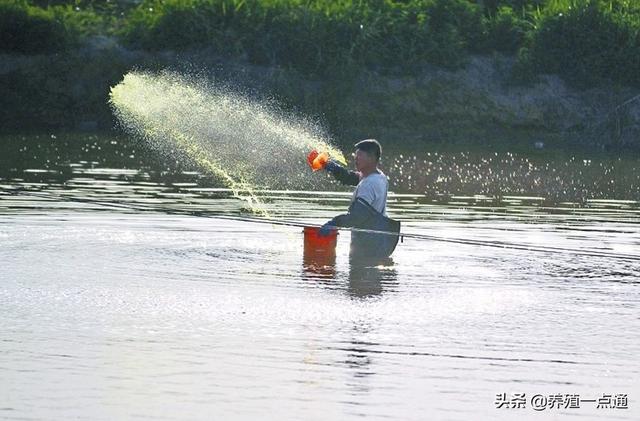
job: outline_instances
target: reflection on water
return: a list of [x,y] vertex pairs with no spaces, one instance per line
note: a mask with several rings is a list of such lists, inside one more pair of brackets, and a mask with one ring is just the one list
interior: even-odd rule
[[380,294],[386,290],[393,290],[397,283],[397,274],[394,265],[393,258],[389,258],[376,260],[369,260],[361,258],[351,258],[349,266],[349,275],[348,292],[351,296],[361,298],[375,296]]
[[[31,138],[17,144],[11,159],[0,156],[0,371],[0,418],[9,419],[293,419],[493,420],[498,419],[639,419],[640,323],[639,261],[610,257],[614,254],[640,255],[640,208],[635,184],[630,182],[624,195],[594,195],[598,199],[556,201],[539,196],[489,195],[439,196],[397,191],[389,196],[389,214],[402,221],[405,232],[496,243],[504,242],[610,253],[599,256],[537,252],[406,238],[389,260],[374,262],[349,259],[349,232],[340,232],[335,249],[326,254],[306,248],[301,228],[237,220],[245,205],[212,178],[185,167],[161,168],[132,147],[96,141],[58,147]],[[259,193],[274,215],[308,224],[320,224],[348,206],[348,191],[269,190]],[[599,409],[585,402],[579,409],[497,410],[493,402],[500,393],[578,394],[584,399],[597,399],[604,394],[629,394],[629,409]],[[34,159],[14,159],[34,151]]]
[[[365,298],[377,296],[386,290],[393,290],[397,283],[397,275],[392,258],[376,259],[368,259],[361,257],[350,256],[349,260],[346,293],[355,298]],[[336,258],[335,249],[311,249],[305,244],[303,255],[303,278],[309,281],[316,282],[328,286],[334,286],[337,281]]]

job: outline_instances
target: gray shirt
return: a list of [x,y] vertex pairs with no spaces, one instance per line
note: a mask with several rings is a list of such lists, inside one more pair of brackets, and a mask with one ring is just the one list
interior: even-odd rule
[[353,194],[352,202],[359,198],[361,198],[371,205],[376,210],[386,216],[386,203],[388,187],[388,178],[379,170],[376,171],[361,179]]

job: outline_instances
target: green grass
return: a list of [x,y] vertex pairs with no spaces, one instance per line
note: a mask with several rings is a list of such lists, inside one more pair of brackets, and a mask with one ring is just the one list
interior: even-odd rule
[[210,53],[245,60],[249,63],[295,69],[304,75],[317,76],[355,74],[366,68],[382,72],[405,74],[417,73],[426,64],[455,68],[463,65],[470,55],[497,52],[519,56],[515,79],[527,80],[541,73],[558,73],[570,83],[582,86],[592,86],[612,82],[640,87],[640,0],[455,0],[140,0],[71,0],[0,0],[0,51],[28,53],[51,52],[72,48],[88,37],[100,34],[114,36],[128,47],[149,50],[205,50]]

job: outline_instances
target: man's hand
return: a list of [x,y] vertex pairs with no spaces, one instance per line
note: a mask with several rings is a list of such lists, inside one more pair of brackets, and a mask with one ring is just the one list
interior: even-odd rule
[[324,169],[328,172],[333,173],[333,172],[342,168],[341,166],[332,160],[329,160],[325,165]]
[[336,230],[336,224],[334,220],[332,220],[322,225],[318,233],[320,237],[324,237],[330,235],[332,231]]

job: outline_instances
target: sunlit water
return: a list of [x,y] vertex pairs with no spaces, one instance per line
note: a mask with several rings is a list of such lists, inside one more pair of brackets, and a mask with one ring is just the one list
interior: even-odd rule
[[[405,238],[389,261],[373,267],[348,261],[349,232],[340,233],[335,264],[319,268],[305,260],[301,228],[216,218],[245,215],[246,205],[213,178],[180,165],[165,168],[122,139],[29,139],[7,141],[0,167],[0,419],[109,419],[311,419],[475,420],[482,419],[637,419],[640,415],[640,260],[525,251]],[[596,158],[588,165],[580,158],[543,159],[503,153],[470,154],[438,152],[441,162],[457,162],[435,173],[417,162],[437,162],[432,152],[386,156],[395,193],[389,196],[389,214],[403,222],[403,232],[443,237],[555,247],[640,257],[640,210],[637,178],[625,170],[638,168],[636,162]],[[336,186],[332,191],[258,191],[270,212],[279,218],[317,224],[346,209],[350,192]],[[597,408],[597,402],[582,402],[579,408],[533,410],[530,398],[537,394],[579,394],[582,400],[627,394],[628,409]],[[560,168],[584,168],[584,174],[566,169],[584,186],[565,193],[566,200],[548,200],[553,194],[534,189],[542,183],[550,186]],[[496,398],[500,394],[526,393],[525,409],[497,409]],[[500,168],[513,168],[497,185],[473,184],[469,171],[488,181]],[[426,177],[423,185],[407,185],[407,175]],[[600,187],[612,174],[617,191]],[[440,177],[440,191],[434,192],[430,177]],[[443,182],[443,177],[456,177],[460,184]],[[539,178],[524,177],[525,167]],[[570,177],[562,177],[563,186],[571,186]],[[488,188],[504,192],[497,199]]]

